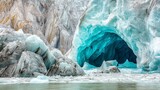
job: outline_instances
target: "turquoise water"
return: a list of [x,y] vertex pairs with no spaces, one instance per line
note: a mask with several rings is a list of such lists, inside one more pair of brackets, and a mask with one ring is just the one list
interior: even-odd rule
[[0,90],[158,90],[160,89],[160,85],[158,84],[148,83],[146,84],[142,82],[144,84],[136,83],[85,83],[79,84],[81,83],[67,84],[52,84],[54,83],[50,84],[1,84],[0,86]]

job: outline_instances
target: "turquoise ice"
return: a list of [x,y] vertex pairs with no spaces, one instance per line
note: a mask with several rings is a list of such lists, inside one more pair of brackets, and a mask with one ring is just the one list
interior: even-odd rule
[[160,30],[159,26],[160,22],[160,1],[156,0],[92,0],[88,6],[87,10],[79,22],[79,24],[75,33],[73,41],[73,45],[69,57],[75,60],[79,63],[79,65],[83,66],[84,62],[87,62],[91,64],[96,66],[100,66],[102,62],[102,61],[106,61],[115,59],[120,62],[118,63],[120,64],[127,60],[137,64],[137,67],[147,71],[157,70],[158,69],[160,64],[159,65],[160,57],[159,59],[160,52],[160,48],[158,47],[160,43],[160,36],[159,32]]

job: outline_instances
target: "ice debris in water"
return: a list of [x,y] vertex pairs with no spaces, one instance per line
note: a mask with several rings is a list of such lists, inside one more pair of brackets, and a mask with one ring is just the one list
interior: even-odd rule
[[30,80],[30,83],[49,83],[49,77],[48,77],[44,75],[41,75],[37,76],[37,77]]
[[107,66],[118,66],[118,64],[117,60],[108,60],[110,61],[106,61]]
[[105,61],[104,60],[100,68],[100,72],[105,73],[119,73],[120,71],[116,66],[108,65],[109,64]]
[[86,62],[85,62],[83,67],[81,67],[85,70],[88,70],[97,68],[97,67]]

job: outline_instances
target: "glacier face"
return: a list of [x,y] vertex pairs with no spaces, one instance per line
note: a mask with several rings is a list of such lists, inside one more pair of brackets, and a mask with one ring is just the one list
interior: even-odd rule
[[[82,67],[84,62],[90,62],[94,57],[95,63],[100,61],[100,64],[103,60],[107,60],[114,59],[116,58],[112,58],[115,52],[117,47],[120,47],[121,52],[119,53],[121,54],[125,53],[124,56],[120,55],[122,59],[128,59],[130,56],[133,60],[130,61],[135,62],[136,59],[137,65],[138,67],[143,69],[144,70],[151,71],[156,70],[159,68],[160,62],[159,54],[160,49],[159,47],[160,41],[159,32],[160,28],[158,26],[160,23],[160,1],[158,0],[92,0],[88,6],[87,10],[80,20],[79,24],[75,33],[73,41],[73,45],[70,52],[69,57],[75,60],[76,60]],[[106,57],[101,59],[97,59],[97,57],[103,54],[104,53]],[[118,41],[121,41],[121,43],[113,44],[111,44]],[[111,49],[107,52],[105,52],[105,49]],[[115,59],[119,60],[121,59],[117,58]],[[105,58],[108,56],[109,56],[109,58]],[[136,56],[133,55],[135,54]]]

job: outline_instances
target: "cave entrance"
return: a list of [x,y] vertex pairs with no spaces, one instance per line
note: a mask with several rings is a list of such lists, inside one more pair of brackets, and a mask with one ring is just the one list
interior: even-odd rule
[[[137,58],[135,54],[134,54],[132,50],[127,44],[121,37],[114,33],[108,32],[103,32],[103,31],[94,35],[92,35],[87,39],[84,42],[83,40],[83,45],[81,45],[78,49],[78,54],[77,56],[79,65],[82,66],[84,65],[84,62],[86,62],[97,67],[100,67],[102,65],[103,61],[117,61],[117,66],[123,67],[124,64],[129,64],[125,67],[134,68],[132,67],[136,68],[136,57]],[[135,65],[133,65],[134,63]]]
[[[123,64],[128,64],[124,62],[128,62],[129,65],[129,61],[130,63],[131,61],[130,66],[132,62],[133,63],[136,64],[137,63],[136,60],[137,57],[136,56],[133,52],[132,50],[123,39],[120,38],[117,34],[113,33],[105,33],[103,37],[101,38],[106,38],[110,39],[109,41],[102,50],[98,49],[99,48],[101,48],[101,46],[98,47],[97,50],[100,50],[99,54],[97,56],[97,52],[94,52],[87,60],[88,63],[95,66],[100,67],[102,65],[103,61],[109,61],[116,60],[117,62],[117,66],[120,65],[121,65],[122,68]],[[95,41],[94,41],[92,46],[92,43],[90,47],[87,47],[92,49],[94,46],[94,42],[97,42]],[[104,45],[106,41],[102,39],[102,41],[96,40],[99,42],[104,42]],[[130,67],[132,67],[131,65]],[[124,66],[125,68],[125,65]]]

